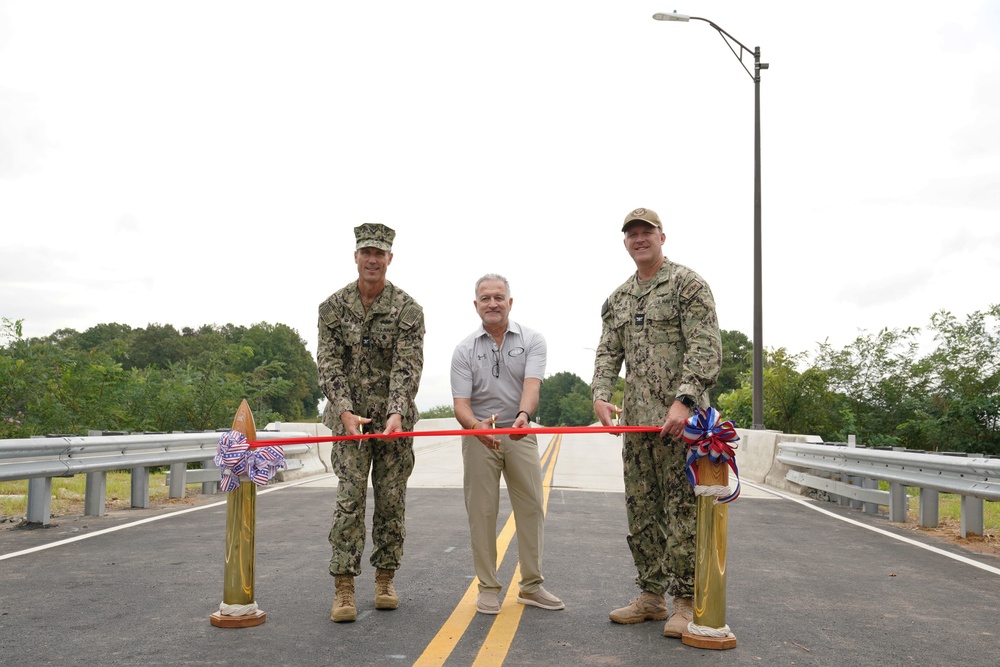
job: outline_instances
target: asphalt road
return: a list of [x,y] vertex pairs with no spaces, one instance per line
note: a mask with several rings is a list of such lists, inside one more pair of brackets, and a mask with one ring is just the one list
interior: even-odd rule
[[[406,556],[395,582],[402,603],[396,611],[375,611],[370,566],[357,581],[359,619],[348,625],[329,621],[334,582],[327,573],[329,529],[337,479],[329,475],[304,482],[268,487],[257,498],[255,597],[268,619],[261,626],[239,629],[216,628],[208,620],[221,601],[226,512],[224,498],[177,513],[167,508],[113,512],[104,517],[61,517],[46,529],[0,531],[0,664],[7,665],[570,665],[910,665],[995,666],[1000,659],[996,605],[1000,599],[1000,561],[894,527],[885,520],[831,504],[791,498],[747,485],[729,510],[727,622],[737,637],[737,648],[723,651],[696,649],[662,636],[661,621],[625,626],[609,622],[608,611],[625,604],[637,593],[628,549],[618,441],[612,436],[568,436],[540,441],[554,446],[545,461],[549,478],[544,567],[547,588],[566,602],[565,611],[545,611],[506,600],[500,616],[481,616],[472,609],[474,582],[461,484],[461,456],[457,440],[422,443],[408,494]],[[507,545],[500,571],[501,582],[510,583],[516,564],[516,537]],[[504,494],[498,531],[505,527],[510,510]]]

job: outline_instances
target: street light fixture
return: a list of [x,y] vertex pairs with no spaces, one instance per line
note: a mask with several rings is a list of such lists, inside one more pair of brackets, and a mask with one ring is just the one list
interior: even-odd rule
[[[760,62],[760,47],[751,50],[730,34],[712,21],[698,17],[675,13],[657,13],[653,15],[654,20],[687,22],[693,20],[706,22],[719,33],[754,82],[755,88],[755,129],[754,180],[754,300],[752,394],[752,429],[764,429],[763,410],[763,362],[762,317],[761,242],[761,171],[760,148],[760,70],[769,68],[769,64]],[[745,53],[754,55],[754,71],[750,72],[743,58]],[[733,47],[734,43],[739,47],[739,52]]]

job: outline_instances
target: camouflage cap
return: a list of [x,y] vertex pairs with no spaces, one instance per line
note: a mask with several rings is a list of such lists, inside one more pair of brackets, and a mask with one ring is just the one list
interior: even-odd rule
[[359,250],[366,247],[372,247],[380,249],[386,252],[391,252],[391,248],[395,234],[394,230],[384,225],[376,223],[366,223],[354,228],[357,244],[355,248]]
[[632,221],[642,221],[663,231],[662,224],[659,217],[655,211],[647,208],[638,208],[631,211],[625,218],[622,228],[623,233]]

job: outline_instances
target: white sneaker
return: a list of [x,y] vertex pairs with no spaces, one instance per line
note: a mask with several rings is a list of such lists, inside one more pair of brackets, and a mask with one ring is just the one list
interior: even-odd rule
[[496,615],[500,613],[500,605],[499,594],[494,591],[480,591],[477,597],[476,606],[477,612],[492,615]]
[[565,604],[558,598],[547,591],[543,588],[539,586],[538,590],[532,593],[527,593],[520,590],[517,600],[520,604],[531,605],[548,610],[561,610],[565,608]]

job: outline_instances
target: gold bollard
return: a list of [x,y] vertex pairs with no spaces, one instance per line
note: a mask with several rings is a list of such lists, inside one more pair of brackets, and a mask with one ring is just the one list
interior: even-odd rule
[[[726,564],[728,505],[716,503],[716,496],[697,496],[696,556],[693,624],[719,630],[726,627]],[[696,460],[699,484],[706,486],[728,486],[728,466],[724,463],[714,463],[707,456]],[[691,634],[686,630],[682,635],[682,643],[699,648],[710,649],[730,649],[736,647],[736,637],[730,632],[720,637]]]
[[[227,493],[226,534],[223,597],[223,605],[254,605],[255,527],[256,486],[253,482],[244,480],[239,487]],[[209,616],[212,626],[231,628],[250,627],[265,623],[266,615],[260,608],[245,615],[226,615],[218,611]],[[247,401],[243,399],[235,416],[232,429],[245,435],[249,443],[256,440],[255,422]]]

